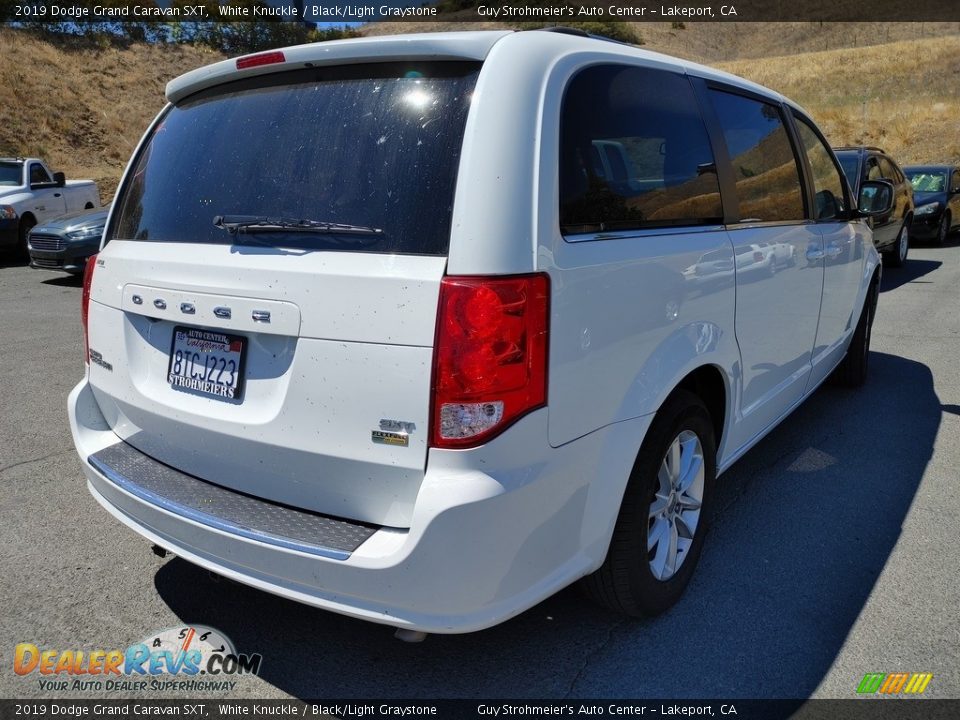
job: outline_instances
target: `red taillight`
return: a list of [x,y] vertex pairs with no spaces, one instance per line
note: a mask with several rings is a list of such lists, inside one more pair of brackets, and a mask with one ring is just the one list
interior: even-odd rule
[[481,444],[499,433],[524,414],[546,404],[549,303],[549,279],[543,274],[503,277],[445,277],[441,284],[433,372],[431,445],[443,448],[462,448]]
[[253,55],[240,58],[236,60],[236,68],[239,70],[266,65],[286,62],[283,52],[277,51],[272,51]]
[[88,319],[91,285],[96,264],[97,255],[95,254],[87,259],[84,271],[82,291],[81,308],[81,318],[83,331],[84,347],[84,358],[86,363],[89,363]]

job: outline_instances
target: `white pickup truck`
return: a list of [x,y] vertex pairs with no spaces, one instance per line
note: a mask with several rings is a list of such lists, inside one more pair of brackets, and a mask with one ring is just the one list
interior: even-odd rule
[[35,224],[61,216],[66,213],[100,206],[99,189],[93,180],[78,180],[66,181],[63,172],[52,173],[42,160],[35,158],[0,158],[0,249],[16,248],[25,253],[27,245],[27,234]]

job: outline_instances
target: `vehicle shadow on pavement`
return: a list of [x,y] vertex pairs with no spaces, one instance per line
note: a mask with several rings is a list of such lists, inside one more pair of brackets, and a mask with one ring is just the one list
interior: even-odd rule
[[683,600],[669,613],[654,619],[625,619],[598,609],[569,588],[514,619],[486,631],[461,636],[431,636],[419,646],[394,641],[391,629],[314,609],[236,584],[211,579],[206,572],[178,558],[164,564],[154,578],[163,601],[185,622],[213,625],[233,639],[239,651],[263,653],[261,679],[299,698],[636,698],[806,698],[817,688],[835,660],[897,542],[906,515],[932,453],[942,411],[927,366],[899,357],[873,352],[868,384],[858,392],[825,386],[720,479],[713,521],[700,566]]
[[79,274],[63,274],[52,276],[43,280],[44,284],[53,286],[70,287],[81,287],[83,283],[83,276]]
[[942,261],[913,259],[909,258],[901,268],[884,268],[881,279],[880,292],[888,292],[908,283],[916,281],[934,271],[942,265]]
[[0,251],[0,269],[16,267],[23,267],[28,264],[28,260],[11,252]]

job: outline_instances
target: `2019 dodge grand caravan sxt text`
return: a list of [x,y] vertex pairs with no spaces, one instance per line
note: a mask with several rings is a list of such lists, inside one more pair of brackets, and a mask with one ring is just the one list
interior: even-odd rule
[[[112,515],[151,541],[211,571],[288,598],[412,631],[465,632],[501,623],[580,578],[596,599],[627,614],[657,614],[680,598],[699,557],[715,479],[832,374],[855,386],[864,380],[880,270],[877,253],[829,145],[801,108],[763,87],[704,67],[600,39],[549,31],[411,35],[307,45],[218,63],[171,81],[168,104],[143,138],[121,182],[99,255],[89,263],[82,300],[89,371],[68,399],[73,436],[94,496]],[[759,249],[741,262],[737,247],[773,248],[782,259],[765,272],[750,271],[768,260]],[[875,212],[891,201],[888,183],[866,183]]]

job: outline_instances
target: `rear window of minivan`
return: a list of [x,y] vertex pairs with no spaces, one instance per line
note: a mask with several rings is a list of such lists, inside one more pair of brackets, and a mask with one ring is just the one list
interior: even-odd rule
[[[455,183],[466,119],[480,64],[471,62],[365,64],[289,71],[225,84],[187,97],[165,113],[140,151],[120,193],[117,213],[106,238],[143,241],[230,244],[244,242],[296,249],[439,255],[447,253]],[[236,221],[245,227],[238,234]]]

